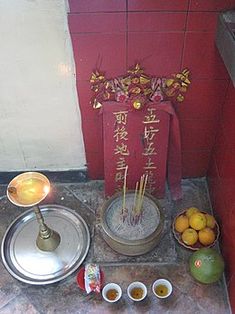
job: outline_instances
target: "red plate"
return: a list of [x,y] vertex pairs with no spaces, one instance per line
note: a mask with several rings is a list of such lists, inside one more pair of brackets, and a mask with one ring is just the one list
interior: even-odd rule
[[[77,275],[77,283],[79,287],[80,288],[85,291],[85,283],[84,279],[85,267],[82,267],[79,271]],[[104,279],[104,275],[102,270],[100,270],[101,287],[102,289]]]

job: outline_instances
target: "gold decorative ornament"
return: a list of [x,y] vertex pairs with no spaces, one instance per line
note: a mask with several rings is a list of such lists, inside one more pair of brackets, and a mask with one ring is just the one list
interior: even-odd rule
[[135,100],[133,103],[133,105],[134,109],[139,110],[142,108],[142,104],[139,100]]
[[[188,69],[184,69],[181,73],[174,74],[169,78],[159,78],[146,75],[138,63],[132,69],[127,70],[127,75],[108,80],[106,79],[104,74],[101,73],[97,70],[93,72],[90,79],[91,89],[94,93],[91,103],[94,109],[100,109],[102,106],[102,102],[110,100],[110,101],[125,102],[135,109],[138,110],[142,109],[147,102],[158,102],[170,100],[178,102],[182,102],[185,98],[183,94],[187,92],[187,89],[190,84],[189,75],[190,73]],[[138,94],[138,100],[136,98]]]

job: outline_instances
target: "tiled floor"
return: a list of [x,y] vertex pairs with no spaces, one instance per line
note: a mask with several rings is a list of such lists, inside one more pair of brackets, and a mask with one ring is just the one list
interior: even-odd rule
[[[89,227],[92,241],[85,262],[96,262],[100,264],[104,274],[104,282],[118,282],[123,290],[123,296],[117,304],[109,304],[102,300],[101,295],[87,294],[76,285],[76,277],[77,271],[62,281],[53,284],[41,286],[30,285],[16,280],[8,273],[1,262],[0,267],[0,313],[27,313],[31,314],[38,313],[103,313],[180,313],[189,314],[193,313],[224,314],[231,313],[227,297],[227,291],[223,280],[211,285],[204,285],[197,282],[189,275],[188,259],[192,252],[180,246],[175,240],[171,232],[171,220],[178,212],[187,207],[196,206],[202,210],[210,212],[211,210],[205,179],[183,180],[183,200],[173,203],[168,192],[165,199],[159,200],[165,216],[165,226],[164,233],[158,246],[151,252],[145,255],[137,257],[129,257],[118,254],[108,247],[102,238],[98,219],[100,207],[104,201],[102,181],[93,181],[85,183],[71,184],[54,184],[51,193],[44,202],[48,204],[59,204],[70,208],[78,212],[85,220]],[[1,185],[0,190],[0,239],[2,239],[8,225],[24,210],[11,204],[6,197],[6,186]],[[173,285],[173,294],[165,301],[161,301],[155,298],[151,291],[151,285],[154,280],[161,277],[169,279]],[[148,288],[148,297],[143,301],[136,304],[128,299],[126,290],[129,283],[136,280],[144,282]]]

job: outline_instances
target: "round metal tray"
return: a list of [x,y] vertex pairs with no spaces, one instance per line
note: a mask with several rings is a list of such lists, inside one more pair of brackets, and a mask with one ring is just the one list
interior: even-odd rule
[[90,244],[90,236],[88,228],[82,217],[73,210],[59,205],[42,205],[40,208],[46,224],[60,234],[61,240],[60,244],[57,249],[51,252],[46,252],[39,249],[36,245],[36,240],[39,228],[33,208],[26,211],[15,219],[8,228],[4,236],[1,247],[1,253],[3,262],[9,273],[17,279],[23,282],[36,285],[43,285],[57,282],[65,278],[75,271],[83,261],[87,255]]

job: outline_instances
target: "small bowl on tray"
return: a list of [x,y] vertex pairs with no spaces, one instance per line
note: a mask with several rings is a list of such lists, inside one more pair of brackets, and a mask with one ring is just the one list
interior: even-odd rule
[[[202,248],[208,248],[214,246],[218,240],[220,233],[220,231],[218,223],[215,220],[215,224],[214,228],[210,228],[214,231],[215,235],[215,239],[212,243],[208,245],[204,245],[199,242],[199,240],[193,245],[188,245],[182,241],[182,233],[179,232],[175,230],[175,222],[177,218],[181,215],[185,215],[186,214],[186,210],[185,210],[181,212],[174,218],[172,225],[172,231],[175,238],[178,242],[180,244],[186,248],[187,248],[194,251],[198,250]],[[200,211],[201,213],[206,214],[211,214],[209,213],[204,211]]]

